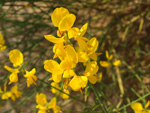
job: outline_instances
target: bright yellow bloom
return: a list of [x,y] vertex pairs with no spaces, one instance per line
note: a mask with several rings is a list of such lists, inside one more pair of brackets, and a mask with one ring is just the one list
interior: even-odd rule
[[132,104],[131,105],[132,110],[133,109],[135,113],[150,113],[150,110],[147,110],[147,109],[150,105],[150,101],[148,101],[145,106],[144,109],[141,103],[137,102],[136,102]]
[[5,69],[12,73],[9,77],[10,82],[8,83],[10,84],[14,82],[14,83],[17,82],[18,82],[18,78],[19,68],[15,69],[13,69],[7,66],[4,66]]
[[[76,47],[76,50],[78,54],[79,62],[87,62],[90,57],[91,59],[96,61],[97,60],[97,56],[101,54],[102,53],[96,53],[97,48],[98,46],[98,42],[96,38],[94,36],[91,40],[87,41],[87,48],[84,52],[80,47]],[[80,44],[83,45],[83,44],[84,43]]]
[[[106,52],[106,55],[107,61],[100,61],[100,64],[101,66],[106,68],[110,66],[111,65],[110,61],[111,61],[113,57],[112,53],[110,56],[107,50]],[[116,66],[120,66],[121,65],[121,61],[119,60],[117,60],[113,62],[113,65]]]
[[14,67],[19,66],[22,64],[23,64],[23,55],[19,50],[15,49],[13,51],[12,49],[9,53],[9,58],[11,62],[12,62]]
[[50,109],[53,109],[54,113],[57,113],[61,112],[61,111],[60,107],[56,105],[56,97],[55,97],[53,98],[52,98],[48,105],[49,110]]
[[85,73],[84,71],[83,75],[89,78],[87,79],[93,84],[95,84],[97,81],[97,76],[95,76],[99,68],[97,65],[97,62],[95,61],[93,61],[89,63],[86,65]]
[[37,77],[34,75],[36,73],[36,69],[34,67],[32,70],[28,72],[27,70],[26,73],[24,76],[26,79],[27,77],[27,85],[29,88],[31,84],[32,86],[33,82],[36,86]]
[[77,91],[78,91],[82,88],[85,88],[87,84],[88,80],[89,79],[85,76],[74,76],[70,82],[69,85],[72,89],[72,90]]
[[59,27],[57,28],[61,31],[68,31],[73,25],[76,19],[76,16],[73,14],[69,14],[69,11],[66,9],[62,7],[58,8],[56,8],[52,14],[51,18],[54,25],[54,26]]
[[6,46],[4,45],[5,43],[5,41],[2,34],[0,32],[0,51],[2,51],[6,49]]

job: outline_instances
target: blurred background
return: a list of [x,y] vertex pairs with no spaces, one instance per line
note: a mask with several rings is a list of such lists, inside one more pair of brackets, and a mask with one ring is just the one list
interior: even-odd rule
[[[97,51],[103,53],[97,60],[106,60],[105,51],[108,50],[110,54],[114,55],[114,59],[120,59],[123,64],[119,67],[114,67],[106,68],[100,67],[100,71],[104,74],[101,82],[95,85],[99,91],[101,91],[102,100],[107,109],[111,112],[114,109],[118,109],[122,112],[133,113],[130,107],[128,104],[134,100],[141,98],[141,102],[146,103],[146,100],[150,100],[150,96],[148,95],[150,88],[149,83],[150,85],[150,0],[22,0],[24,1],[16,0],[0,0],[0,31],[3,35],[6,42],[7,48],[6,50],[0,52],[0,86],[2,87],[8,78],[9,72],[4,69],[4,65],[12,65],[9,61],[9,51],[13,49],[19,49],[24,55],[24,62],[29,70],[35,67],[37,70],[36,75],[42,80],[47,82],[51,74],[45,71],[43,67],[43,62],[47,59],[52,59],[53,55],[52,50],[53,44],[47,41],[44,37],[44,35],[51,34],[56,36],[57,28],[54,27],[51,19],[51,15],[55,8],[60,7],[65,7],[72,13],[76,15],[76,23],[73,25],[80,28],[83,24],[88,23],[88,28],[85,37],[89,38],[96,37],[100,43]],[[48,84],[43,84],[41,81],[36,87],[31,85],[30,89],[26,87],[25,79],[22,79],[20,74],[19,85],[21,90],[23,90],[23,97],[14,102],[10,100],[6,103],[0,99],[0,104],[2,105],[1,112],[10,113],[33,113],[38,111],[35,108],[35,96],[37,91],[45,92],[49,100],[54,95],[50,93]],[[88,113],[93,110],[100,112],[100,106],[88,107],[71,99],[66,101],[60,100],[59,104],[66,103],[62,105],[63,113],[77,113],[79,112]],[[95,96],[91,90],[89,90],[89,95],[88,102],[92,105],[97,105],[97,101],[95,101]],[[79,97],[80,99],[84,101],[84,96],[78,92],[72,92],[71,95]],[[9,84],[8,89],[12,86]]]

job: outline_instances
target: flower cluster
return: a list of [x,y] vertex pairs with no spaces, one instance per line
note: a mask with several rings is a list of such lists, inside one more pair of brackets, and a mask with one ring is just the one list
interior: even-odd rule
[[[89,40],[88,38],[84,37],[84,35],[87,29],[88,24],[87,23],[83,25],[80,29],[76,27],[72,27],[76,19],[75,15],[70,13],[69,12],[68,10],[62,7],[55,9],[51,16],[52,21],[55,27],[58,27],[57,33],[57,37],[56,37],[52,35],[45,35],[45,38],[49,41],[55,44],[53,48],[54,56],[53,58],[59,58],[60,62],[60,63],[54,60],[47,60],[44,62],[44,66],[45,70],[51,73],[52,73],[52,77],[49,79],[54,81],[55,83],[52,84],[63,82],[63,89],[65,89],[65,90],[69,87],[74,91],[78,91],[86,87],[89,80],[92,84],[94,84],[100,79],[97,75],[97,73],[99,68],[97,64],[97,56],[101,54],[102,53],[96,53],[96,51],[98,47],[98,40],[94,37]],[[83,72],[79,73],[75,72],[75,70],[78,66],[76,65],[80,65],[85,67],[85,71],[84,69]]]
[[41,94],[37,93],[36,97],[36,101],[38,105],[35,107],[41,110],[38,111],[38,113],[47,113],[48,110],[53,109],[54,113],[58,113],[62,111],[61,110],[60,107],[56,105],[56,97],[52,98],[50,102],[48,104],[46,97],[47,96],[43,93],[39,93]]
[[9,71],[10,73],[11,71],[10,77],[9,75],[9,80],[10,80],[9,84],[13,83],[18,82],[18,74],[20,71],[21,68],[23,73],[25,70],[26,74],[24,74],[24,77],[27,78],[27,86],[30,87],[30,85],[34,84],[36,85],[37,77],[34,75],[36,71],[34,67],[31,71],[27,72],[29,71],[26,70],[22,68],[23,60],[23,54],[17,49],[13,49],[15,50],[11,50],[9,53],[9,58],[12,64],[13,64],[13,68],[9,67],[10,66],[5,66],[5,69]]

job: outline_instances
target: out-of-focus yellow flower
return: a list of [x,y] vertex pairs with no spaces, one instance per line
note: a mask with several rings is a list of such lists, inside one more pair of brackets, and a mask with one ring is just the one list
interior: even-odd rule
[[54,113],[57,113],[61,112],[61,111],[60,107],[56,105],[56,97],[55,97],[53,98],[52,98],[48,105],[49,110],[50,109],[53,109]]
[[61,8],[56,8],[53,12],[51,18],[54,25],[54,26],[59,27],[57,28],[61,31],[66,31],[70,29],[73,25],[76,19],[76,16],[73,14],[69,14],[69,12],[66,8],[60,7]]
[[12,94],[11,98],[14,102],[16,99],[17,98],[21,97],[22,93],[23,92],[18,91],[18,86],[16,85],[12,87],[10,91]]
[[33,82],[36,86],[37,77],[34,75],[36,73],[36,69],[34,67],[32,70],[28,72],[27,70],[26,73],[24,76],[26,79],[27,77],[27,85],[29,88],[31,84],[32,86]]
[[5,47],[4,43],[5,45],[5,41],[3,36],[0,32],[0,51],[2,51],[6,49],[6,45]]
[[150,101],[148,101],[144,107],[144,109],[141,103],[137,102],[136,102],[132,104],[131,105],[132,110],[133,109],[135,113],[150,113],[150,110],[146,109],[150,106]]
[[[111,64],[110,60],[111,61],[113,57],[112,53],[110,56],[107,50],[106,52],[106,55],[107,61],[100,61],[100,64],[101,66],[106,68],[110,66]],[[120,66],[121,65],[121,61],[119,60],[117,60],[112,63],[114,66]]]
[[13,49],[15,50],[11,50],[9,53],[9,58],[11,62],[12,62],[14,67],[19,66],[23,64],[23,54],[17,49]]
[[36,97],[36,101],[38,105],[42,105],[42,106],[46,104],[47,102],[46,95],[43,93],[39,93],[41,94],[37,93]]
[[36,101],[38,105],[35,107],[41,109],[37,112],[40,113],[46,113],[46,112],[48,109],[46,105],[47,103],[46,95],[43,93],[39,93],[41,94],[37,93],[36,97]]
[[1,98],[4,100],[6,100],[10,98],[14,101],[17,100],[15,99],[21,97],[21,93],[22,94],[19,90],[18,92],[18,86],[16,85],[12,87],[10,91],[6,91],[7,89],[6,85],[4,88],[4,92],[2,92]]
[[10,84],[14,82],[14,83],[17,82],[18,82],[18,78],[19,68],[15,69],[13,69],[7,66],[4,66],[5,69],[12,73],[9,77],[10,82],[8,83]]

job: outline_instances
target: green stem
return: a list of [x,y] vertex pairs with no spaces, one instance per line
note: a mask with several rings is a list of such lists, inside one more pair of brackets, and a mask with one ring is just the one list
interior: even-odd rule
[[[70,95],[57,88],[53,86],[50,86],[53,88],[61,92],[62,93],[66,94],[67,95],[71,98],[78,101],[79,102],[88,106],[92,106],[88,104],[80,100],[79,100],[73,96]],[[38,80],[48,85],[50,85],[50,84],[38,78]]]
[[89,84],[90,86],[93,90],[98,100],[101,107],[104,112],[104,113],[108,113],[105,107],[100,98],[99,94],[96,92],[98,92],[96,88],[90,83]]

